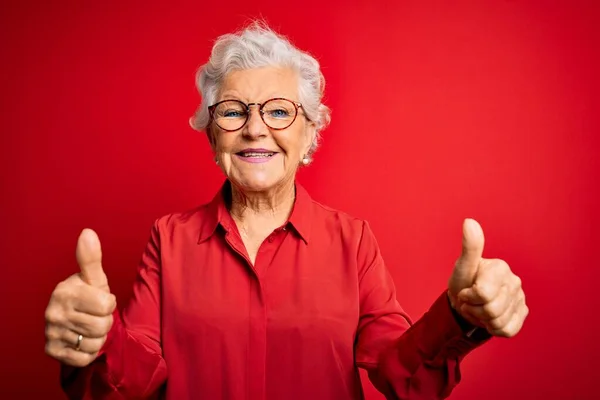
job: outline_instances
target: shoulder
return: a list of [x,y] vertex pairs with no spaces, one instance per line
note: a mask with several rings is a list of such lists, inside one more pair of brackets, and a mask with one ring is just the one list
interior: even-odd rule
[[362,240],[365,234],[370,235],[371,231],[368,221],[364,219],[351,214],[345,211],[326,205],[312,199],[312,212],[313,228],[318,232],[324,230],[330,234],[339,235],[345,241],[350,241],[359,244]]
[[342,210],[334,208],[312,199],[312,210],[314,214],[314,218],[317,220],[321,220],[325,221],[329,220],[334,221],[338,221],[343,224],[357,225],[361,225],[367,221],[346,212]]
[[163,228],[170,228],[188,225],[197,223],[207,216],[208,212],[208,208],[209,204],[203,204],[187,210],[168,213],[156,218],[155,224]]
[[322,204],[313,200],[312,208],[313,210],[313,224],[311,232],[311,240],[313,236],[316,241],[328,249],[341,248],[345,254],[354,254],[356,257],[361,277],[368,267],[378,264],[376,263],[381,260],[379,246],[367,220],[355,216],[343,211]]
[[171,239],[182,236],[197,237],[203,230],[215,230],[217,223],[217,218],[214,211],[211,206],[211,203],[206,203],[190,209],[165,214],[155,219],[152,229],[153,233],[159,235],[164,238],[165,236]]

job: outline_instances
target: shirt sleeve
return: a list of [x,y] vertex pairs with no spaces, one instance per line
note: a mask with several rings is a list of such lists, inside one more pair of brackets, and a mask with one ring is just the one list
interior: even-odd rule
[[61,364],[61,386],[70,399],[91,399],[98,400],[138,398],[152,398],[167,379],[167,368],[162,353],[160,338],[160,273],[161,265],[159,228],[157,220],[152,229],[150,239],[142,256],[133,288],[133,296],[121,313],[117,310],[113,313],[114,323],[96,360],[86,367],[77,368]]
[[460,371],[460,363],[464,356],[490,338],[489,333],[477,331],[473,334],[466,326],[462,326],[452,311],[445,291],[436,299],[428,311],[414,324],[398,303],[394,283],[384,263],[374,236],[368,225],[365,221],[358,252],[360,316],[356,344],[356,362],[358,366],[367,370],[370,379],[374,386],[389,399],[413,400],[442,399],[448,397],[461,378]]

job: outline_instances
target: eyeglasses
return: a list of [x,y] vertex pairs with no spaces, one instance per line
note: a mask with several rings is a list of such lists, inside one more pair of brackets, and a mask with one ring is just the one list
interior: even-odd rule
[[282,130],[287,128],[292,125],[298,115],[298,111],[302,104],[283,98],[274,98],[261,103],[247,103],[237,100],[224,100],[216,103],[208,107],[210,118],[222,129],[226,131],[235,131],[240,129],[245,125],[249,118],[250,112],[250,106],[254,105],[259,106],[259,113],[264,123],[270,128],[276,130]]

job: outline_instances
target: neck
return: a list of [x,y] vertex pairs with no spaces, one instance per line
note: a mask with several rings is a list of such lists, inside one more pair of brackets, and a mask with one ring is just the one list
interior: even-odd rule
[[254,220],[270,221],[275,224],[283,224],[289,216],[293,207],[295,199],[295,186],[293,180],[288,183],[274,188],[268,191],[252,192],[245,191],[231,184],[231,200],[230,211],[233,218],[237,221],[243,223]]

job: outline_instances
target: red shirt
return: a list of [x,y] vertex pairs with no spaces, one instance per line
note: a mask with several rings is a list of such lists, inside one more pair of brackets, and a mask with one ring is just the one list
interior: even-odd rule
[[117,312],[106,342],[97,360],[84,369],[62,367],[62,386],[71,398],[103,399],[124,398],[273,400],[314,399],[363,399],[358,367],[365,368],[376,387],[390,398],[409,399],[434,399],[446,397],[460,380],[459,361],[486,338],[467,337],[450,308],[445,290],[424,316],[411,327],[410,320],[397,301],[394,284],[385,266],[373,233],[366,222],[316,203],[298,183],[294,208],[287,223],[274,231],[261,245],[254,265],[250,262],[238,231],[226,207],[227,183],[213,201],[188,212],[168,215],[157,220],[140,263],[132,300],[121,313]]

